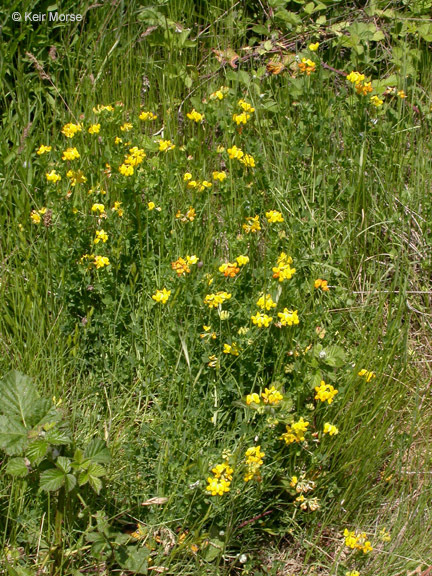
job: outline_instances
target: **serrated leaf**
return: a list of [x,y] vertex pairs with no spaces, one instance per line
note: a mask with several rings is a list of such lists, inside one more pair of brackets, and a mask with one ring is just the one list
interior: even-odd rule
[[31,463],[36,465],[40,463],[46,455],[49,447],[48,441],[47,443],[45,439],[37,439],[29,445],[26,449],[26,455],[29,459]]
[[59,456],[56,461],[56,467],[61,470],[64,474],[68,474],[71,468],[71,462],[69,458],[63,456]]
[[98,438],[94,438],[87,446],[84,451],[84,457],[91,460],[93,462],[104,463],[108,463],[110,460],[110,453],[104,441]]
[[15,477],[24,477],[28,475],[29,471],[24,458],[12,458],[7,464],[6,469],[6,473]]
[[102,488],[102,482],[99,477],[89,476],[89,483],[93,489],[97,494],[99,494]]
[[62,430],[56,429],[48,431],[45,435],[45,440],[50,444],[55,446],[71,444],[71,440],[69,436]]
[[5,416],[0,416],[0,448],[4,450],[9,455],[13,456],[22,453],[27,442],[27,430],[19,420],[9,418]]
[[65,486],[68,492],[70,492],[76,485],[77,481],[76,477],[72,474],[67,474],[65,477]]
[[11,371],[0,382],[1,411],[10,419],[15,418],[19,420],[26,428],[30,428],[41,422],[50,410],[51,404],[49,400],[40,399],[35,386],[30,378],[18,371]]
[[52,468],[41,473],[40,480],[40,488],[45,491],[56,491],[60,489],[64,485],[65,481],[65,474],[60,469],[56,468]]

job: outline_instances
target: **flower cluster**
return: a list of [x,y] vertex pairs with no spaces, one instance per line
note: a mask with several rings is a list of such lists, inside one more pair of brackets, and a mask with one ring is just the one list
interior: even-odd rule
[[261,446],[254,447],[247,448],[245,455],[246,461],[246,473],[244,477],[244,481],[248,482],[253,479],[259,480],[260,482],[261,478],[259,470],[263,464],[263,460],[265,453],[261,451]]
[[327,401],[329,405],[332,403],[335,396],[339,391],[332,386],[333,385],[327,384],[321,379],[320,385],[315,387],[316,394],[314,398],[323,402]]
[[228,293],[224,291],[220,291],[214,294],[208,294],[205,296],[204,303],[210,308],[217,308],[217,307],[222,305],[224,302],[232,297],[232,294]]
[[208,486],[207,484],[206,490],[211,493],[212,496],[220,495],[221,496],[230,490],[230,485],[232,480],[233,468],[226,462],[224,462],[215,466],[212,470],[213,475],[207,478]]
[[296,269],[290,267],[293,262],[292,258],[286,254],[287,253],[282,252],[277,260],[276,266],[272,268],[273,274],[273,278],[279,280],[280,283],[286,280],[290,280],[295,273]]
[[195,255],[191,256],[187,255],[185,259],[180,257],[175,261],[171,263],[171,268],[175,271],[178,276],[183,276],[191,272],[190,265],[196,264],[198,261],[198,257]]
[[350,531],[346,528],[344,531],[345,545],[351,549],[360,550],[365,554],[373,550],[371,543],[367,538],[366,533],[362,532]]
[[304,433],[306,432],[310,422],[304,421],[302,416],[298,421],[286,426],[286,432],[279,438],[285,441],[287,445],[296,442],[303,442],[305,439]]

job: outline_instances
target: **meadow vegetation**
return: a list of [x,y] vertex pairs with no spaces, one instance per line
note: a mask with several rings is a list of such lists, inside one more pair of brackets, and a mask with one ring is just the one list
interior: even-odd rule
[[[271,0],[253,1],[63,2],[61,8],[29,0],[0,8],[2,45],[1,63],[0,258],[0,570],[11,576],[38,574],[212,574],[372,576],[424,575],[432,564],[431,465],[431,237],[432,1]],[[83,22],[13,22],[12,11],[82,13]]]

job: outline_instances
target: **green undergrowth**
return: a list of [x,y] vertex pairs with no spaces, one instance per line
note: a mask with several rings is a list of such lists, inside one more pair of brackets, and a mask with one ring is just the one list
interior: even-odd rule
[[[9,575],[123,573],[386,575],[404,574],[430,566],[430,410],[429,406],[431,101],[429,2],[313,2],[274,0],[267,3],[196,2],[115,3],[50,6],[35,1],[0,9],[3,39],[0,80],[2,87],[0,297],[1,389],[4,401],[0,407],[0,522],[2,537],[0,566]],[[83,13],[82,23],[13,22],[9,15],[14,11]]]

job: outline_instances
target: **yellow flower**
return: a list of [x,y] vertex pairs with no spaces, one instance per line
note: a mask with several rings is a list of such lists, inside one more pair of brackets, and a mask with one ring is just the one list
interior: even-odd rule
[[223,182],[227,177],[226,173],[222,171],[221,172],[215,171],[213,173],[213,179],[218,181]]
[[183,181],[187,182],[188,181],[192,180],[192,174],[188,172],[186,173],[185,173],[183,177]]
[[55,183],[61,180],[61,176],[58,174],[57,174],[55,170],[51,170],[51,172],[50,173],[46,173],[46,176],[47,180]]
[[271,388],[265,388],[264,392],[261,393],[261,395],[265,404],[275,405],[279,403],[283,400],[283,395],[274,387],[276,386],[271,386]]
[[365,369],[363,369],[358,372],[358,376],[363,377],[366,379],[366,382],[370,382],[372,379],[376,377],[376,375],[373,371],[369,371]]
[[310,43],[308,47],[310,51],[317,51],[319,47],[319,42],[315,42],[317,43]]
[[323,402],[327,401],[329,405],[333,402],[334,396],[339,392],[332,385],[326,384],[322,379],[319,386],[315,387],[316,394],[315,399],[319,400]]
[[407,96],[405,92],[403,91],[405,90],[401,90],[397,91],[397,96],[402,99],[408,98],[407,97]]
[[278,313],[278,317],[280,318],[280,324],[283,326],[290,326],[299,324],[298,312],[297,311],[289,310],[285,307],[282,313]]
[[301,62],[298,64],[299,70],[309,76],[310,74],[316,70],[316,65],[313,61],[309,59],[303,58]]
[[154,121],[156,118],[157,120],[157,115],[153,114],[152,112],[146,111],[142,111],[140,115],[139,114],[139,119],[145,121]]
[[327,284],[327,280],[317,279],[314,283],[314,288],[316,289],[321,288],[322,291],[329,291],[330,289]]
[[294,475],[291,479],[290,486],[294,488],[297,485],[298,481],[298,477]]
[[63,152],[62,160],[64,161],[69,160],[69,161],[80,158],[80,154],[76,148],[69,148]]
[[113,106],[109,105],[105,106],[106,105],[98,105],[97,107],[93,107],[93,112],[96,114],[98,114],[105,111],[109,112],[113,112],[114,110]]
[[178,276],[183,276],[181,275],[189,274],[191,271],[186,260],[181,257],[179,257],[176,261],[172,262],[171,265],[172,269],[176,272]]
[[324,434],[328,434],[331,436],[338,434],[339,431],[337,427],[327,422],[324,424],[324,428],[323,430]]
[[96,255],[94,261],[94,265],[95,265],[97,269],[103,268],[104,267],[110,265],[110,261],[109,261],[108,257],[107,257]]
[[87,179],[84,174],[81,170],[73,171],[74,170],[70,170],[66,173],[67,177],[71,179],[71,184],[73,187],[77,184],[86,183]]
[[41,221],[41,217],[40,215],[37,211],[33,210],[30,215],[30,217],[33,223],[35,224],[39,224]]
[[93,134],[97,134],[101,131],[100,130],[101,125],[99,123],[97,124],[92,124],[88,129],[88,133]]
[[254,166],[255,168],[255,161],[253,157],[251,155],[247,154],[240,158],[240,161],[244,166],[253,168]]
[[119,171],[122,175],[127,176],[133,175],[134,171],[134,168],[130,165],[125,164],[121,164],[119,167]]
[[125,122],[121,127],[120,125],[120,130],[124,131],[125,132],[129,131],[133,128],[133,124],[131,123]]
[[117,136],[114,141],[115,145],[118,145],[122,143],[123,142],[122,138],[121,138]]
[[356,571],[358,570],[352,570],[354,571],[349,571],[345,573],[345,576],[360,576],[360,572]]
[[118,216],[122,217],[124,213],[123,209],[121,208],[122,202],[120,201],[115,201],[113,206],[112,211],[117,212]]
[[365,96],[373,90],[371,83],[372,82],[368,82],[362,83],[363,82],[359,82],[355,84],[355,89],[358,94]]
[[240,113],[242,114],[233,114],[233,118],[234,122],[238,125],[243,124],[245,125],[250,118],[251,116],[245,112]]
[[290,444],[296,442],[301,442],[305,440],[304,433],[306,432],[310,422],[304,421],[302,416],[298,421],[286,426],[286,432],[279,438],[285,440],[286,444]]
[[202,122],[204,119],[204,114],[202,114],[193,109],[192,112],[188,113],[187,112],[187,117],[191,120],[197,123],[200,122]]
[[239,354],[239,350],[236,343],[233,342],[232,344],[224,344],[224,348],[223,353],[226,354],[230,354],[234,356],[238,356]]
[[192,265],[197,263],[198,261],[198,257],[196,255],[188,256],[187,254],[186,259],[188,264],[192,264]]
[[156,205],[153,201],[149,201],[151,202],[148,202],[148,210],[151,211],[156,207]]
[[210,477],[207,480],[208,484],[206,490],[210,492],[212,496],[220,495],[221,496],[230,490],[230,481],[228,481],[223,478],[219,479]]
[[240,160],[244,155],[243,151],[234,145],[232,148],[227,149],[227,152],[230,159],[238,159]]
[[163,290],[157,290],[155,294],[152,295],[152,299],[159,303],[166,304],[170,296],[171,292],[171,290],[166,290],[166,288],[161,289]]
[[270,294],[263,294],[259,299],[256,304],[257,304],[257,306],[263,310],[267,310],[268,311],[272,308],[276,308],[276,304],[272,299],[272,298]]
[[247,256],[241,255],[236,258],[236,260],[237,262],[240,267],[246,265],[249,261],[249,257]]
[[160,140],[159,143],[159,151],[164,152],[166,152],[175,148],[175,144],[174,144],[169,140]]
[[260,403],[260,398],[258,394],[257,393],[253,393],[246,396],[246,404],[249,405],[253,403],[258,404]]
[[362,82],[365,78],[365,76],[356,71],[352,71],[351,73],[346,76],[347,80],[353,84],[356,84]]
[[228,480],[232,480],[232,476],[234,471],[232,467],[226,462],[221,463],[223,464],[219,464],[215,466],[212,470],[212,472],[217,479],[224,477]]
[[217,308],[220,304],[221,306],[224,302],[232,297],[232,294],[228,293],[224,291],[220,291],[215,294],[207,294],[204,300],[204,303],[210,307],[208,308]]
[[229,88],[225,86],[221,86],[220,89],[210,94],[210,98],[211,100],[215,100],[216,99],[220,101],[228,94],[229,90]]
[[218,358],[214,355],[210,355],[209,358],[208,367],[215,368],[218,366]]
[[375,95],[370,98],[371,103],[372,103],[374,106],[379,107],[383,105],[384,101],[377,96]]
[[224,274],[225,278],[226,277],[234,278],[240,271],[240,268],[238,267],[236,263],[228,263],[230,262],[222,264],[219,268],[219,271]]
[[282,216],[281,212],[275,210],[271,210],[271,211],[266,212],[266,217],[269,223],[274,223],[283,222],[284,220],[283,216]]
[[99,203],[94,203],[91,209],[92,212],[99,212],[100,214],[104,214],[105,210],[105,209],[104,205]]
[[37,151],[38,156],[39,155],[42,155],[51,151],[52,149],[52,147],[50,146],[41,145]]
[[103,244],[104,242],[105,244],[108,239],[108,234],[102,229],[96,231],[96,236],[94,240],[94,243],[97,244],[102,240]]
[[270,317],[266,314],[262,314],[258,312],[255,316],[251,316],[251,321],[252,319],[253,323],[259,327],[268,327],[274,318]]
[[283,252],[282,252],[278,258],[276,267],[272,267],[273,274],[273,278],[279,280],[279,282],[283,282],[284,280],[288,280],[292,278],[297,269],[289,267],[293,262],[292,258]]
[[139,148],[135,146],[129,150],[129,155],[125,156],[125,159],[124,164],[132,166],[137,166],[142,163],[146,155],[143,149],[139,149]]
[[265,455],[265,453],[261,451],[261,446],[255,446],[247,449],[245,453],[247,471],[244,477],[244,481],[247,482],[255,478],[259,482],[261,479],[259,470],[263,463],[263,458]]
[[76,133],[81,131],[83,127],[79,124],[68,123],[62,128],[61,132],[68,138],[73,138]]
[[251,113],[255,112],[255,109],[248,103],[242,99],[241,98],[238,102],[238,106],[240,106],[244,112],[248,112]]
[[243,229],[245,230],[246,234],[252,233],[256,233],[257,231],[261,230],[261,228],[258,215],[257,215],[253,217],[246,217],[246,221],[247,223],[242,225]]

